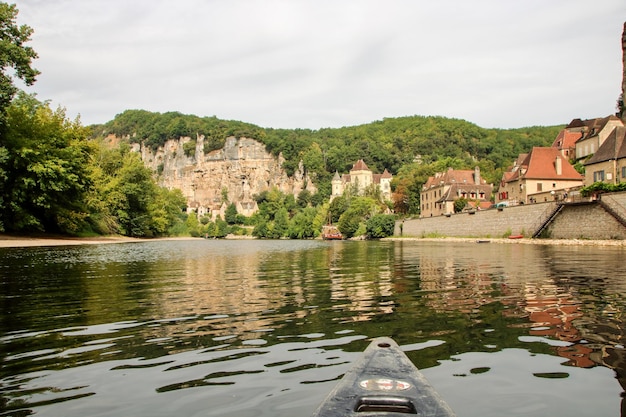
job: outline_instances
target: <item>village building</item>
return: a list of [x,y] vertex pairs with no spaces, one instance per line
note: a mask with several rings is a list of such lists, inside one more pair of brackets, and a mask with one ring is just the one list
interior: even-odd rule
[[620,126],[612,130],[604,142],[599,148],[596,153],[585,162],[585,174],[584,185],[586,186],[596,182],[603,182],[611,184],[616,184],[622,182],[626,182],[626,127]]
[[583,186],[583,176],[577,172],[558,148],[554,147],[533,147],[530,153],[520,155],[511,169],[503,174],[499,189],[495,197],[496,204],[511,205],[560,200],[566,199],[570,190]]
[[584,120],[575,119],[564,129],[568,134],[574,136],[579,133],[580,137],[575,141],[575,157],[569,156],[569,159],[581,160],[595,153],[604,142],[612,131],[618,126],[623,126],[623,122],[617,117],[613,115],[607,117]]
[[429,178],[423,186],[420,194],[421,204],[420,217],[428,217],[444,215],[454,213],[454,202],[462,198],[467,200],[470,207],[476,209],[487,209],[491,204],[491,197],[493,189],[493,184],[487,184],[485,180],[481,178],[480,170],[477,166],[474,170],[455,170],[450,168],[445,172],[437,173]]
[[565,158],[571,161],[576,159],[576,142],[583,136],[583,132],[581,128],[570,127],[573,122],[565,128],[561,130],[553,142],[552,147],[557,148],[562,154]]
[[376,174],[371,171],[363,160],[359,159],[353,166],[349,173],[341,175],[336,172],[331,182],[332,188],[331,197],[331,201],[336,197],[343,195],[345,191],[351,189],[355,190],[358,195],[363,195],[369,188],[374,187],[380,191],[382,200],[391,200],[391,181],[394,177],[385,169],[382,174]]

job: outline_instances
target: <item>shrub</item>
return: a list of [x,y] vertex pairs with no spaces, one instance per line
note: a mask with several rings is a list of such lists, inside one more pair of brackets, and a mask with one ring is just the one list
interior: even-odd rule
[[391,215],[379,214],[374,216],[367,220],[366,225],[366,234],[368,238],[373,239],[388,237],[393,235],[395,227],[395,216]]

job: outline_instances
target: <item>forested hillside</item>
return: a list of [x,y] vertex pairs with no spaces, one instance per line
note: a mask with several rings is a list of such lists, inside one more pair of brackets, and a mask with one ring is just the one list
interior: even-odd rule
[[[205,135],[205,152],[221,148],[228,136],[253,138],[265,144],[266,148],[275,155],[281,153],[286,160],[284,168],[292,175],[301,160],[322,194],[330,194],[330,180],[335,171],[342,173],[348,172],[354,162],[362,158],[374,172],[382,172],[386,167],[396,178],[393,185],[399,192],[416,193],[429,175],[449,167],[460,169],[480,166],[482,174],[488,181],[497,184],[504,170],[520,153],[527,152],[534,146],[549,146],[563,126],[540,126],[516,129],[485,129],[467,121],[442,117],[415,116],[385,119],[358,126],[314,130],[264,128],[247,123],[171,112],[161,114],[142,110],[127,110],[106,124],[92,127],[95,136],[118,135],[154,148],[161,146],[169,139],[187,136],[194,138],[198,135]],[[414,195],[403,197],[406,207],[395,207],[400,212],[416,213],[417,207]]]

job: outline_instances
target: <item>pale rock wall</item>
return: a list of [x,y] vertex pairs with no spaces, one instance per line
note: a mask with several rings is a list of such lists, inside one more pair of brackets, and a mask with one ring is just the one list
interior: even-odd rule
[[229,202],[251,202],[254,195],[276,187],[284,193],[297,195],[306,187],[312,194],[316,191],[312,183],[303,173],[302,167],[290,178],[282,167],[282,155],[277,158],[265,150],[265,145],[253,139],[228,137],[224,148],[204,154],[204,137],[200,136],[196,139],[195,156],[185,156],[183,145],[193,139],[186,137],[175,140],[169,140],[155,152],[150,148],[137,145],[135,150],[141,152],[142,159],[147,166],[156,172],[161,171],[158,180],[159,184],[170,189],[180,189],[188,200],[188,205],[198,205],[216,210],[222,203],[222,189],[227,188]]

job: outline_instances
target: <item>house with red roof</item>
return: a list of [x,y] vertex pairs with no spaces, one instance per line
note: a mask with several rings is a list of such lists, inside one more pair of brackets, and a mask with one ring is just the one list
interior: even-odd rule
[[459,199],[463,198],[467,200],[470,207],[478,209],[485,209],[490,207],[493,188],[493,184],[487,184],[480,174],[480,170],[477,166],[474,170],[456,170],[449,168],[446,172],[438,173],[428,178],[420,193],[421,203],[420,217],[428,217],[437,216],[454,213],[454,202]]
[[391,200],[391,181],[393,177],[386,168],[382,174],[376,174],[372,172],[362,158],[353,165],[349,173],[341,175],[336,172],[331,182],[332,190],[330,199],[340,196],[347,190],[351,188],[356,190],[357,194],[362,195],[373,186],[380,191],[383,200]]
[[553,142],[552,147],[559,149],[564,157],[570,160],[574,160],[576,156],[576,143],[583,135],[583,131],[579,128],[571,128],[567,127],[561,130]]
[[571,190],[582,186],[584,177],[576,171],[559,149],[555,147],[533,147],[530,153],[520,156],[512,169],[504,174],[496,198],[496,203],[504,202],[510,205],[525,204],[529,203],[551,201],[564,199]]
[[595,182],[604,182],[612,184],[616,184],[620,182],[626,182],[626,127],[620,126],[614,129],[595,153],[584,163],[585,167],[585,176],[584,185],[589,185]]

